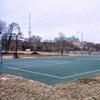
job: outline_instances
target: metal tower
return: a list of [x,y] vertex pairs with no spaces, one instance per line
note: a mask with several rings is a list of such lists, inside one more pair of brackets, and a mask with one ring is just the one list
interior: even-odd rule
[[31,14],[29,14],[29,29],[28,34],[29,32],[29,39],[31,36]]

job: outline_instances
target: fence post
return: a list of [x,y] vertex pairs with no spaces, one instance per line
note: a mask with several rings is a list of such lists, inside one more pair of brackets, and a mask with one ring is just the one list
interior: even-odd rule
[[3,66],[2,53],[2,35],[0,35],[0,68],[4,67]]

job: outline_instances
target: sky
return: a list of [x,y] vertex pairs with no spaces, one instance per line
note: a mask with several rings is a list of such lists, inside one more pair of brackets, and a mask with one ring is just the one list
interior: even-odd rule
[[59,36],[59,32],[64,32],[66,37],[74,35],[80,38],[81,38],[81,34],[83,34],[83,40],[86,41],[98,43],[100,43],[100,4],[100,0],[0,0],[0,20],[3,20],[7,22],[7,24],[9,24],[13,22],[16,22],[20,24],[21,30],[25,37],[28,37],[29,25],[29,12],[31,15],[31,31],[32,31],[31,35],[38,35],[44,39],[54,39],[54,38]]

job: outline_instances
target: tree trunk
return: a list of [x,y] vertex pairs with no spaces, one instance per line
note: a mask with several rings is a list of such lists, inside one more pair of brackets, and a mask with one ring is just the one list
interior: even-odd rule
[[10,47],[12,35],[12,33],[9,37],[9,38],[6,45],[6,50],[5,50],[7,54],[8,52]]
[[17,50],[18,52],[18,35],[16,35],[16,45],[14,57],[16,58],[20,58],[18,56]]

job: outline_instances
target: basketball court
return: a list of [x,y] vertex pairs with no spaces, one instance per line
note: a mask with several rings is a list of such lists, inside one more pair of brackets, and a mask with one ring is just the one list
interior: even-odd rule
[[13,75],[22,76],[26,78],[38,81],[49,84],[54,84],[62,82],[64,82],[81,78],[88,76],[93,75],[100,72],[100,56],[60,56],[56,57],[45,57],[29,58],[13,59],[3,59],[3,67],[1,67],[1,71],[8,73]]

